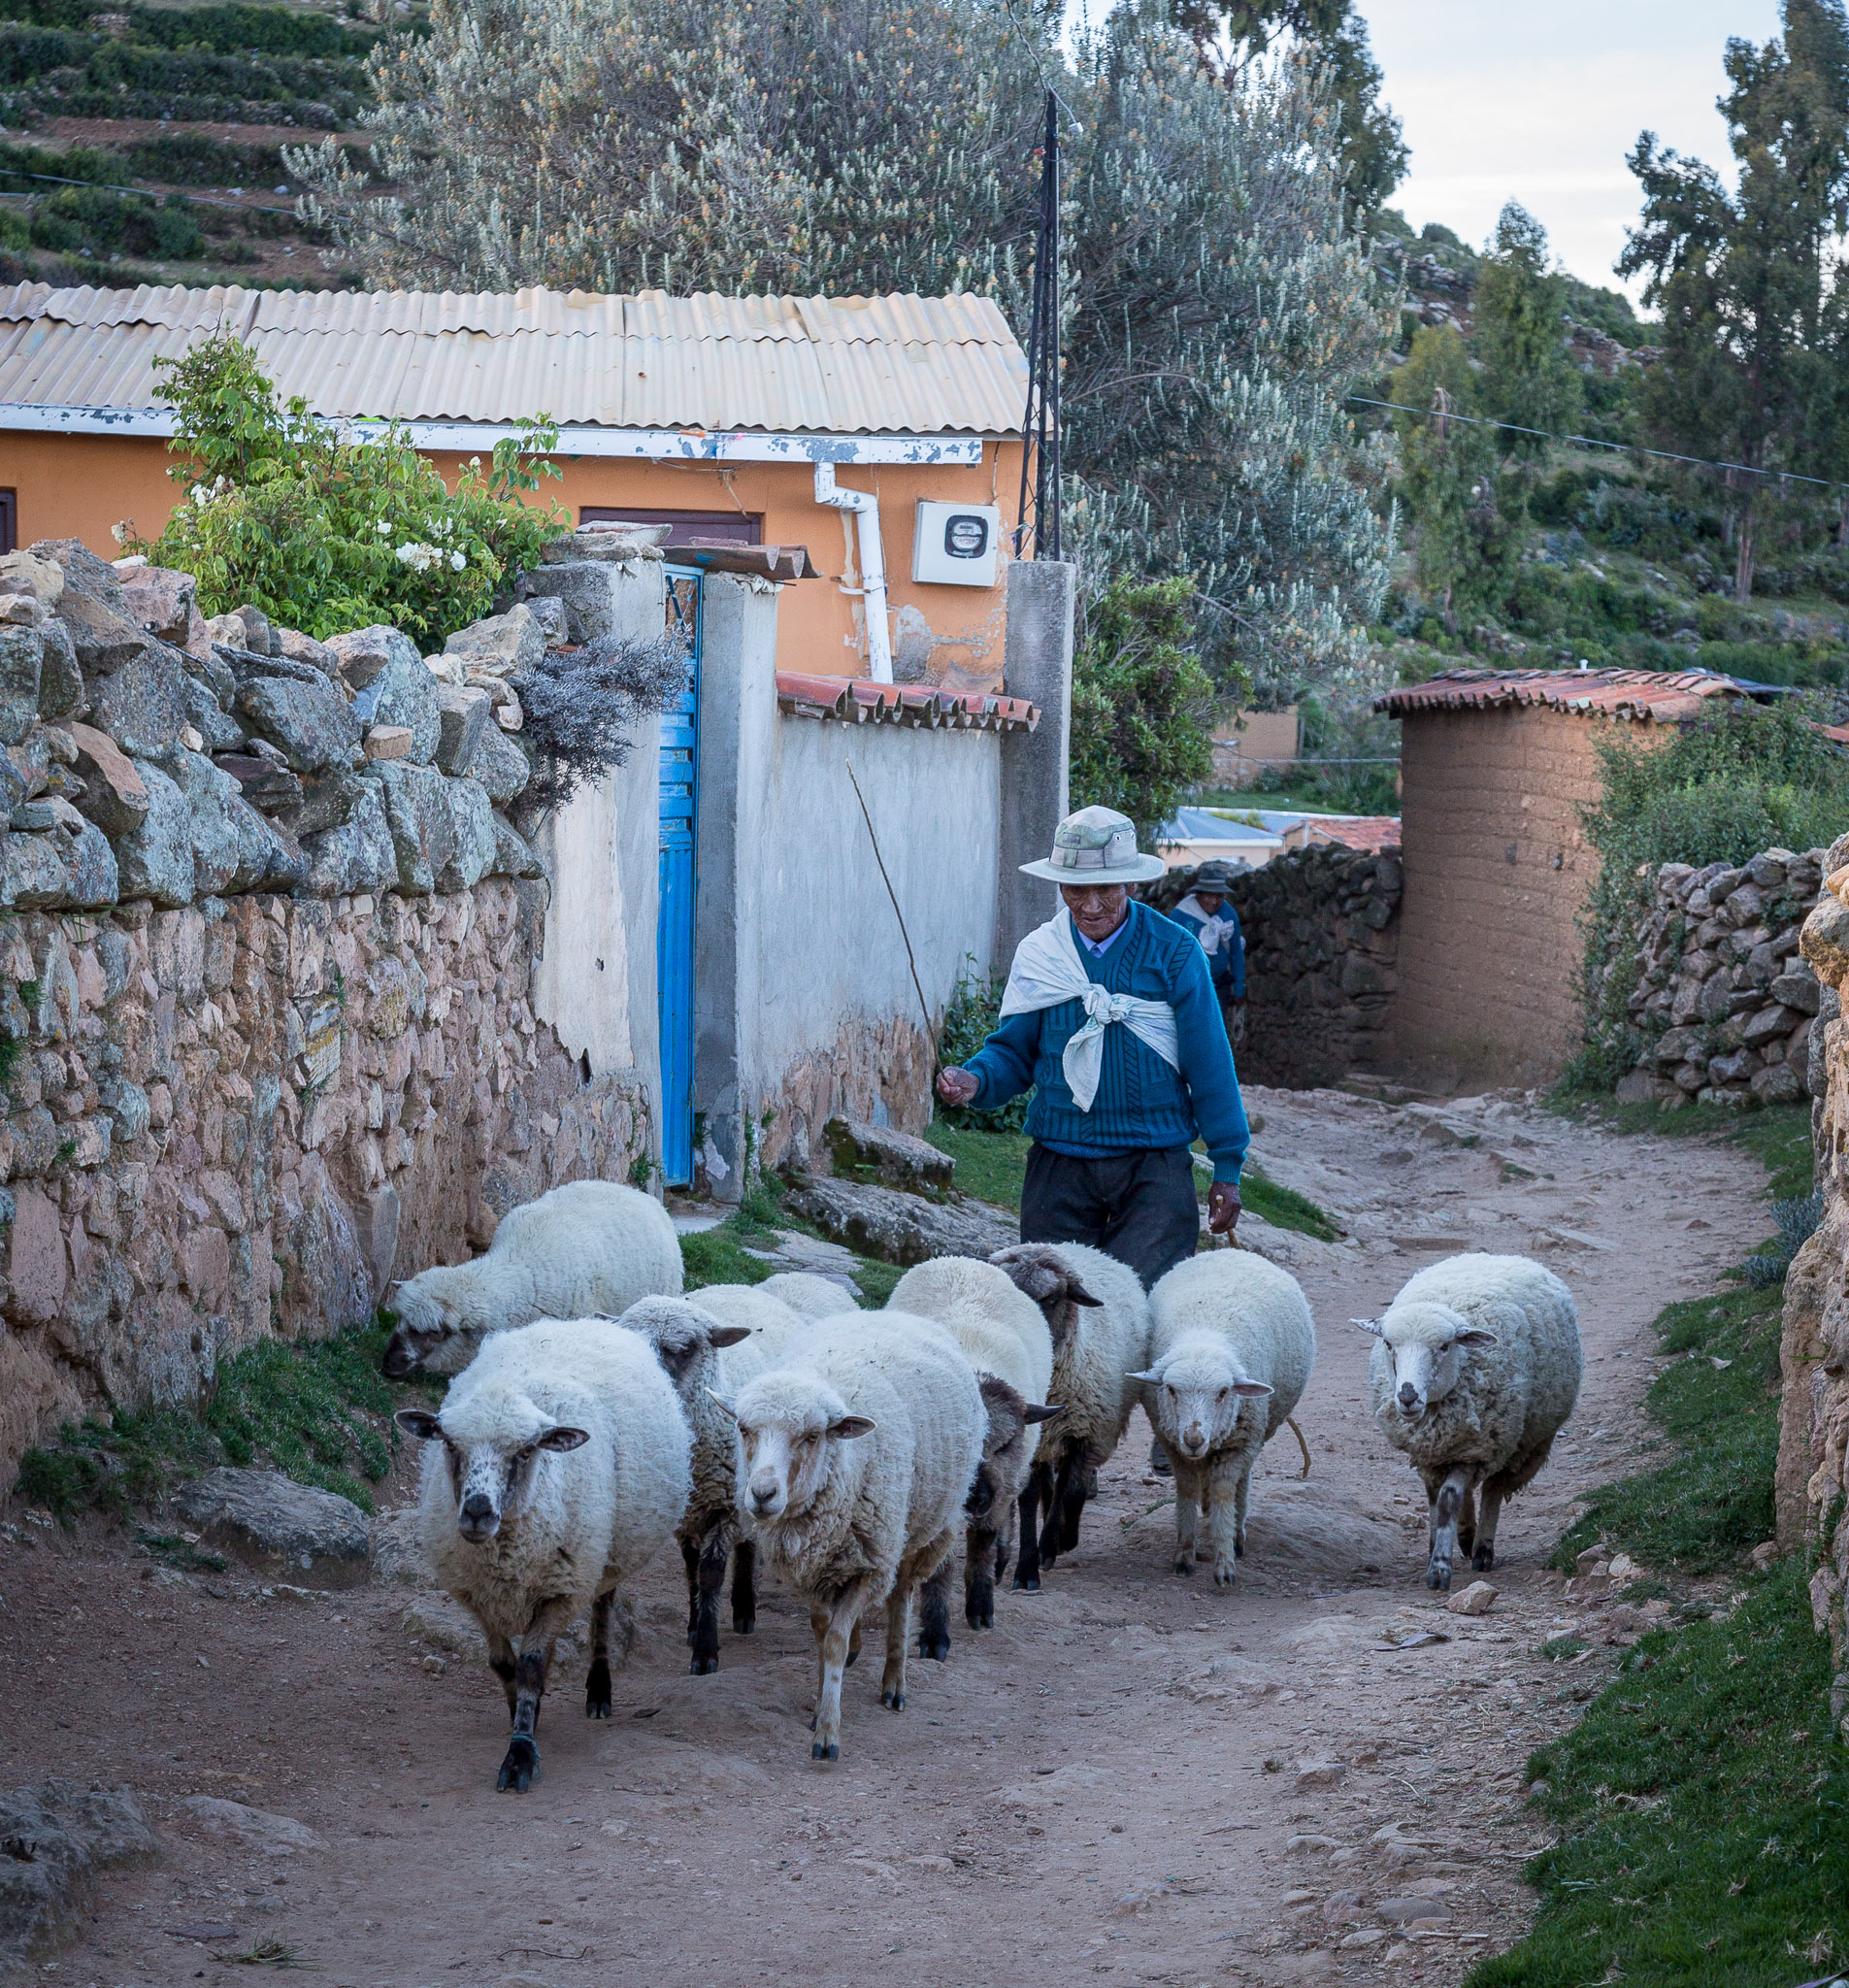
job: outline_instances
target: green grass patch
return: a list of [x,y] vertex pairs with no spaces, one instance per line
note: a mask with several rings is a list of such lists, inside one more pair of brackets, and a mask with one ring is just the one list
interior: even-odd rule
[[1606,1980],[1646,1988],[1782,1988],[1836,1966],[1849,1951],[1843,1874],[1849,1868],[1849,1755],[1830,1738],[1830,1643],[1812,1631],[1802,1562],[1792,1559],[1756,1586],[1729,1619],[1648,1636],[1628,1654],[1623,1671],[1569,1736],[1533,1756],[1530,1776],[1547,1783],[1542,1805],[1562,1839],[1528,1868],[1543,1898],[1535,1930],[1510,1952],[1478,1965],[1468,1988],[1577,1988]]
[[1032,1143],[1023,1133],[954,1125],[938,1116],[923,1135],[930,1143],[955,1161],[954,1187],[961,1192],[1018,1213],[1027,1154]]
[[[1273,1182],[1259,1165],[1249,1160],[1241,1171],[1239,1188],[1242,1207],[1276,1227],[1287,1229],[1326,1242],[1337,1241],[1341,1233],[1328,1213],[1309,1198],[1297,1191]],[[1203,1176],[1202,1188],[1204,1196],[1206,1183]]]
[[[778,1230],[820,1236],[814,1225],[783,1209],[784,1186],[775,1176],[761,1176],[744,1196],[735,1213],[714,1229],[680,1237],[684,1288],[689,1294],[706,1285],[725,1283],[756,1284],[776,1273],[779,1265],[750,1252],[754,1249],[776,1249]],[[899,1267],[857,1255],[851,1272],[868,1308],[883,1306],[904,1271]]]
[[1562,1541],[1552,1564],[1570,1572],[1575,1553],[1601,1540],[1651,1567],[1672,1567],[1696,1576],[1733,1568],[1773,1531],[1772,1479],[1778,1434],[1778,1349],[1782,1298],[1778,1290],[1734,1289],[1721,1295],[1670,1305],[1656,1321],[1663,1352],[1683,1355],[1657,1375],[1646,1399],[1648,1408],[1674,1447],[1667,1464],[1598,1489]]
[[67,1521],[92,1510],[118,1517],[154,1502],[174,1482],[222,1465],[278,1469],[298,1482],[339,1493],[370,1512],[374,1503],[370,1488],[389,1472],[397,1439],[390,1417],[397,1406],[435,1398],[443,1382],[389,1383],[379,1373],[386,1333],[376,1326],[318,1342],[264,1342],[240,1353],[220,1369],[215,1393],[201,1415],[165,1408],[67,1424],[56,1441],[25,1452],[15,1488],[18,1496]]

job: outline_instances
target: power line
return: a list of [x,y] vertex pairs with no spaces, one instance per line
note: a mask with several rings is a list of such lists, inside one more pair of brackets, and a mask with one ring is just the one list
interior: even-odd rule
[[[1452,413],[1443,413],[1441,418],[1548,439],[1611,449],[1688,464],[1809,483],[1831,488],[1849,489],[1849,482],[1811,477],[1785,470],[1773,470],[1673,453],[1607,440],[1543,430]],[[1439,414],[1440,410],[1405,406],[1352,394],[1345,397],[1356,404],[1429,416]]]
[[[150,200],[161,198],[147,188],[71,179],[17,170],[0,166],[0,179],[16,178],[140,195]],[[221,197],[183,193],[177,196],[184,202],[216,205],[233,208],[239,211],[281,214],[295,216],[295,209],[263,205],[259,206]]]

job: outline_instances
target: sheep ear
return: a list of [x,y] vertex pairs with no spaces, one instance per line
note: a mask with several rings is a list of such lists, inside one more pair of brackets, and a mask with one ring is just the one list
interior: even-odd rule
[[442,1440],[444,1434],[439,1417],[428,1410],[417,1408],[405,1408],[396,1412],[394,1419],[396,1426],[412,1437],[424,1441]]
[[1077,1280],[1069,1278],[1067,1282],[1067,1296],[1073,1303],[1082,1307],[1103,1309],[1104,1301],[1093,1295]]
[[706,1391],[710,1399],[730,1418],[736,1423],[738,1418],[734,1404],[710,1386]]
[[725,1348],[741,1342],[751,1336],[752,1328],[739,1325],[723,1325],[715,1323],[708,1332],[709,1342],[716,1348]]
[[827,1434],[843,1441],[863,1437],[873,1432],[876,1426],[873,1419],[865,1416],[850,1414],[839,1418],[830,1424]]
[[1351,1319],[1350,1324],[1374,1337],[1384,1339],[1384,1329],[1380,1321],[1375,1319]]
[[559,1453],[570,1452],[589,1441],[589,1433],[584,1429],[567,1425],[553,1427],[537,1440],[535,1448]]
[[1234,1392],[1239,1396],[1250,1398],[1263,1398],[1271,1396],[1273,1391],[1269,1385],[1248,1380],[1241,1380],[1234,1383]]
[[1030,1425],[1046,1422],[1064,1413],[1065,1405],[1047,1405],[1028,1404],[1025,1408],[1023,1420]]
[[1162,1374],[1154,1369],[1141,1372],[1128,1372],[1125,1377],[1141,1382],[1150,1383],[1159,1383],[1163,1377]]
[[1476,1328],[1466,1328],[1455,1335],[1456,1343],[1464,1345],[1479,1345],[1494,1344],[1498,1342],[1498,1335],[1486,1329]]

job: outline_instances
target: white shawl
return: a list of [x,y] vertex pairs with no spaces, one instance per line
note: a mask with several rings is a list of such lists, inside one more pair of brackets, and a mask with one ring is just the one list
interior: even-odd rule
[[1062,1059],[1064,1075],[1079,1110],[1090,1112],[1101,1077],[1105,1028],[1121,1022],[1170,1066],[1178,1070],[1178,1040],[1173,1009],[1168,1004],[1110,992],[1088,977],[1072,934],[1070,915],[1065,911],[1028,934],[1016,949],[1000,1009],[1001,1019],[1079,999],[1088,1018],[1067,1043]]
[[1203,921],[1202,929],[1198,935],[1199,942],[1209,958],[1215,956],[1222,942],[1229,942],[1239,929],[1237,918],[1206,912],[1196,896],[1190,895],[1176,907],[1177,911],[1186,913]]

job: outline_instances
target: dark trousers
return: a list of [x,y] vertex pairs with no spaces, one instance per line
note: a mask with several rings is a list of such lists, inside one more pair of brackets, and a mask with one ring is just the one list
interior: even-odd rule
[[1022,1242],[1075,1242],[1095,1246],[1133,1269],[1148,1290],[1172,1268],[1197,1250],[1200,1218],[1192,1155],[1186,1146],[1145,1150],[1116,1158],[1090,1160],[1054,1152],[1036,1142],[1027,1158],[1021,1207]]

